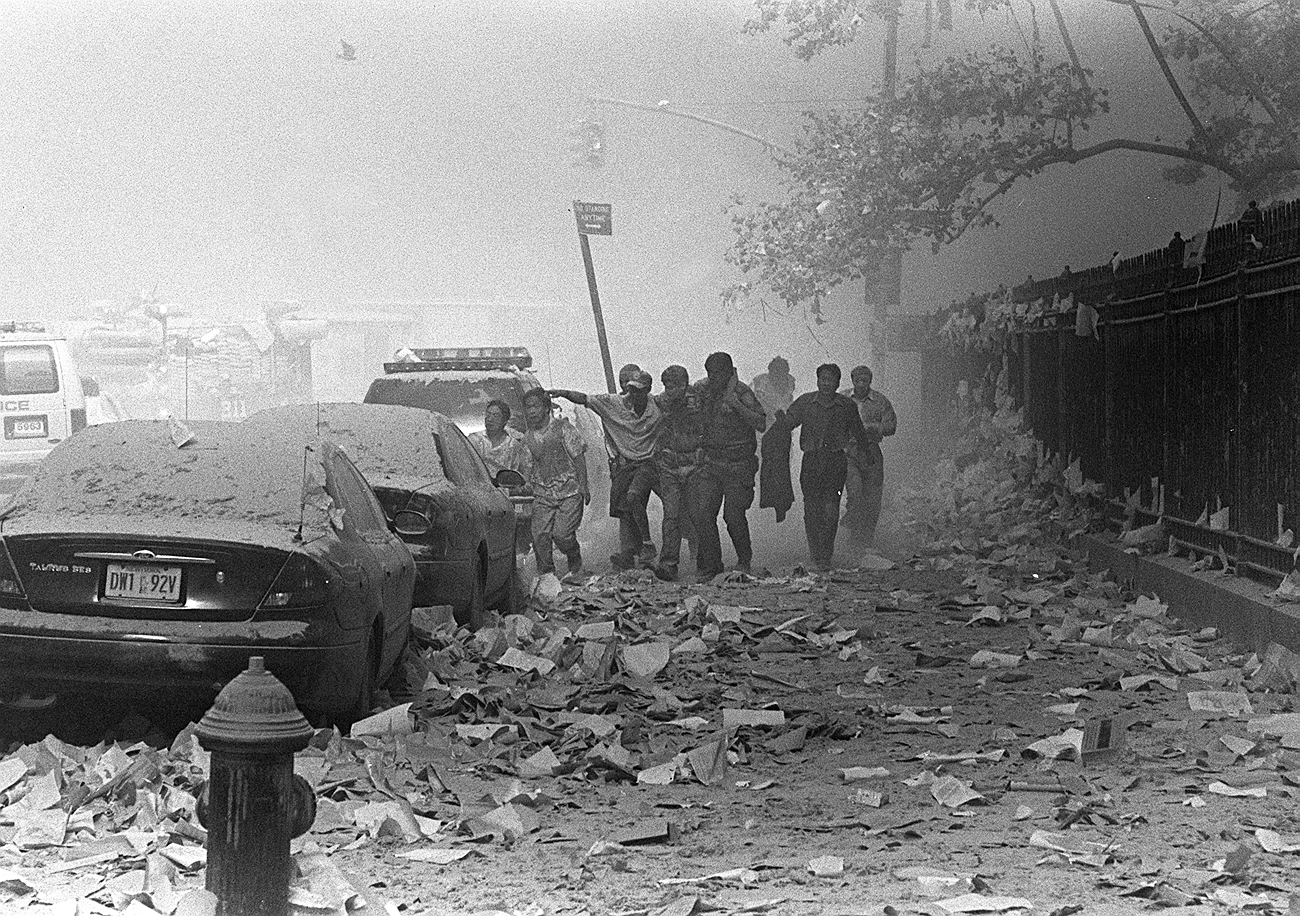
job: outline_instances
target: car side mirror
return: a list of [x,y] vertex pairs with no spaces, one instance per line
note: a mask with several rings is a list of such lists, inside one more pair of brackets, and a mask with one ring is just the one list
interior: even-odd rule
[[413,510],[404,509],[395,513],[392,523],[392,528],[394,532],[403,537],[419,537],[428,533],[432,526],[430,519],[423,513]]
[[525,486],[526,482],[522,474],[512,469],[502,469],[497,472],[494,478],[494,484],[498,487],[520,487]]

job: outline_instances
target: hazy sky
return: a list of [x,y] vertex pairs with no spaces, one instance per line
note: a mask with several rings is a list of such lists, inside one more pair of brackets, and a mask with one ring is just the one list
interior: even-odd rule
[[[0,90],[7,105],[0,123],[0,294],[14,313],[78,314],[94,299],[123,299],[143,286],[203,314],[250,312],[259,298],[290,297],[327,309],[363,300],[494,299],[588,304],[569,203],[576,198],[614,203],[615,236],[592,240],[616,362],[634,358],[653,368],[676,360],[696,369],[710,349],[731,348],[749,375],[780,351],[804,366],[830,355],[851,365],[866,357],[856,287],[828,306],[831,322],[809,333],[801,317],[782,318],[755,308],[726,321],[717,293],[737,277],[721,260],[731,235],[724,207],[734,191],[758,198],[774,190],[777,172],[758,145],[683,119],[591,104],[592,93],[654,104],[660,100],[788,143],[797,135],[800,108],[842,103],[878,85],[880,33],[805,65],[774,36],[742,36],[750,4],[728,0],[593,0],[543,3],[139,2],[5,2],[0,9]],[[1159,182],[1159,163],[1127,155],[1056,171],[1017,187],[998,207],[1003,229],[976,233],[939,255],[910,254],[905,264],[905,310],[927,309],[973,290],[1105,261],[1114,247],[1135,254],[1209,222],[1219,184],[1177,189]],[[1185,131],[1127,10],[1102,0],[1062,0],[1083,56],[1125,115],[1097,125],[1097,139],[1123,133],[1181,141]],[[568,159],[568,128],[586,115],[606,121],[610,160],[603,170],[573,168]],[[1003,15],[981,23],[956,4],[960,41],[1019,40],[1015,22]],[[906,3],[903,61],[919,41],[921,3]],[[337,59],[340,38],[357,46],[355,62]],[[594,334],[575,342],[575,353],[594,353]],[[1029,6],[1019,4],[1020,25],[1028,28]],[[1055,34],[1044,7],[1043,34]]]

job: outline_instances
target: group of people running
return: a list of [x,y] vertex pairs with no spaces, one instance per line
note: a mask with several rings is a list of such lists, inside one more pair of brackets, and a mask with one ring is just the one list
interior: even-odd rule
[[[584,439],[568,419],[554,414],[553,397],[590,408],[602,421],[610,467],[610,514],[619,520],[619,550],[609,558],[615,569],[648,568],[666,582],[678,579],[682,540],[690,542],[699,579],[706,580],[724,571],[717,519],[721,511],[741,571],[750,572],[754,556],[746,512],[753,506],[762,434],[761,506],[774,508],[780,522],[793,503],[789,455],[793,429],[800,428],[801,464],[799,478],[811,564],[816,571],[831,569],[843,491],[850,492],[845,520],[859,546],[871,545],[880,511],[883,476],[882,438],[896,433],[896,414],[888,399],[872,388],[872,371],[864,365],[852,370],[852,390],[840,394],[841,369],[831,362],[817,367],[817,389],[796,398],[787,360],[776,356],[750,386],[740,381],[729,353],[716,351],[704,361],[705,378],[692,384],[687,368],[673,364],[661,372],[662,392],[652,396],[653,377],[634,363],[621,368],[618,394],[535,388],[523,392],[524,431],[510,428],[510,405],[496,399],[486,406],[484,431],[469,437],[492,471],[508,467],[522,473],[534,498],[531,533],[539,575],[555,572],[554,549],[566,555],[568,579],[582,574],[584,563],[577,533],[591,496]],[[659,497],[663,512],[659,550],[654,545],[648,511],[651,494]]]

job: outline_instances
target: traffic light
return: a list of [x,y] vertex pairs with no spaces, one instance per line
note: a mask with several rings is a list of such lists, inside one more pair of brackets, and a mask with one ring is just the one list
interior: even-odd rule
[[571,161],[574,166],[583,166],[599,168],[605,164],[606,147],[604,122],[589,118],[584,118],[572,127],[570,134],[570,143]]

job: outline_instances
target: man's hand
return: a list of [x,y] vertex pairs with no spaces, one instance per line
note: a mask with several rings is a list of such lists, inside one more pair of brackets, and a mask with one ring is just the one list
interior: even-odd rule
[[585,394],[576,391],[564,389],[547,389],[546,394],[551,398],[561,398],[580,405],[585,405],[587,401]]
[[723,403],[735,410],[739,410],[742,405],[739,396],[737,384],[738,383],[737,376],[733,373],[729,378],[723,393]]
[[590,505],[591,501],[591,493],[589,488],[584,487],[580,490],[580,494],[582,497],[584,505]]

